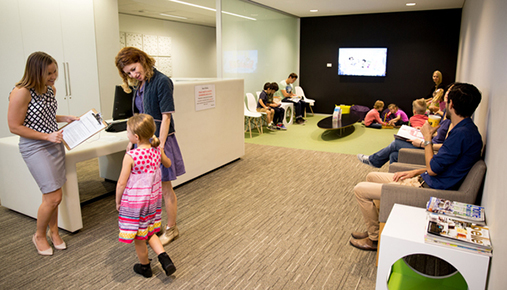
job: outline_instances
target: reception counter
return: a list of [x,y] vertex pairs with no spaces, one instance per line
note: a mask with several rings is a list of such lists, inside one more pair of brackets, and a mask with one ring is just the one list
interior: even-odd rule
[[[174,80],[175,111],[173,115],[177,137],[186,167],[186,173],[173,182],[173,187],[181,184],[237,159],[244,155],[243,108],[244,83],[242,79],[196,79],[192,80]],[[127,142],[126,132],[116,133],[101,132],[76,148],[66,152],[67,183],[64,185],[62,202],[59,208],[59,227],[72,232],[83,228],[81,213],[76,170],[76,163],[94,158],[99,157],[100,176],[112,180],[117,180]],[[41,193],[22,158],[17,147],[19,136],[0,138],[0,185],[0,199],[3,206],[35,218],[42,199]]]

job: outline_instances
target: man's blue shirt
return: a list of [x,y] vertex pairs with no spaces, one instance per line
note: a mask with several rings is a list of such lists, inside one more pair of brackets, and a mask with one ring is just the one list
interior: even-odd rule
[[461,121],[451,130],[437,154],[435,154],[430,162],[430,166],[432,171],[438,175],[432,177],[426,172],[421,175],[424,180],[431,188],[438,189],[458,189],[464,179],[472,167],[480,158],[482,149],[482,138],[476,126],[470,118],[466,118]]

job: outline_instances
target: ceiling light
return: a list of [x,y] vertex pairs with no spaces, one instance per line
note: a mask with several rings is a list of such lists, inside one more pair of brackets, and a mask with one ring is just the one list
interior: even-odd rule
[[159,14],[162,16],[163,16],[175,18],[184,19],[189,19],[185,17],[171,15],[162,13]]
[[[169,1],[177,3],[194,7],[216,12],[216,9],[203,6],[186,2],[177,0],[169,0]],[[256,19],[254,18],[249,17],[233,13],[224,11],[221,11],[222,13],[234,16],[251,20],[256,21]]]
[[415,3],[406,3],[406,6],[414,6],[417,4]]
[[247,19],[255,21],[257,19],[249,17],[240,15],[238,14],[236,14],[224,11],[221,11],[222,13],[238,17]]
[[181,4],[190,6],[203,9],[211,11],[216,11],[216,9],[203,6],[190,3],[177,0],[170,0],[171,2],[175,2]]
[[318,10],[310,10],[310,12],[318,12]]

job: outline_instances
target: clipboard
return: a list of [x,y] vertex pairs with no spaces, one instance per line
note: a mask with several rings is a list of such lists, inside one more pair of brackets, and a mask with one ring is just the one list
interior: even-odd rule
[[63,134],[63,142],[65,146],[68,150],[71,150],[85,141],[108,126],[108,124],[102,119],[101,114],[94,109],[92,109],[87,112],[79,117],[80,119],[67,124],[59,129]]

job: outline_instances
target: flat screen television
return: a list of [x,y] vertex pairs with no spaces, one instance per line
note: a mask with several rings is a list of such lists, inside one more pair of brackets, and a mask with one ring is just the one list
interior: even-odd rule
[[338,75],[343,76],[363,76],[386,77],[387,52],[387,48],[339,48],[338,55]]

